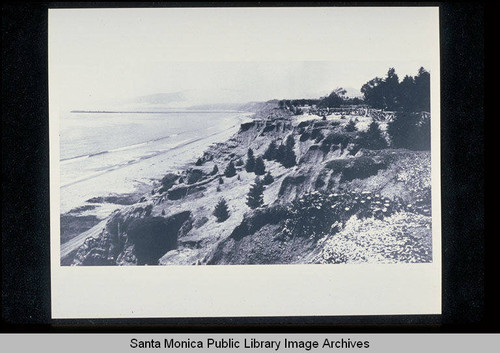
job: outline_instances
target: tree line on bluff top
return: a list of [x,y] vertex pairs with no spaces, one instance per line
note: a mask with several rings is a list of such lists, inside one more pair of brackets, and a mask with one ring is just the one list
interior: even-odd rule
[[[406,75],[401,82],[394,68],[390,68],[384,78],[376,77],[366,83],[361,87],[362,99],[345,97],[346,91],[341,88],[335,89],[329,96],[319,99],[309,99],[287,100],[280,101],[279,105],[297,114],[302,114],[300,106],[308,105],[320,108],[338,108],[344,106],[364,104],[372,108],[395,112],[394,119],[388,123],[387,130],[392,146],[396,148],[405,148],[417,150],[425,150],[430,148],[430,118],[422,116],[421,112],[430,112],[430,73],[421,66],[416,76]],[[362,140],[368,143],[367,148],[384,148],[384,141],[380,138],[378,128],[374,122],[367,133],[361,136]],[[356,130],[354,122],[349,122],[345,130],[352,132]]]
[[430,74],[422,66],[418,71],[417,75],[413,77],[407,74],[401,82],[393,67],[389,69],[384,79],[376,77],[362,86],[361,91],[364,97],[364,102],[374,108],[382,109],[392,111],[415,112],[430,111]]
[[360,90],[364,97],[346,97],[346,91],[342,88],[338,88],[332,91],[328,96],[318,99],[308,99],[280,100],[278,103],[280,108],[284,109],[288,109],[297,114],[303,113],[298,107],[306,105],[314,105],[320,108],[338,108],[344,106],[365,104],[373,108],[391,111],[416,112],[430,111],[430,73],[421,66],[416,76],[412,76],[406,75],[401,82],[394,68],[390,68],[384,78],[376,77],[364,84]]

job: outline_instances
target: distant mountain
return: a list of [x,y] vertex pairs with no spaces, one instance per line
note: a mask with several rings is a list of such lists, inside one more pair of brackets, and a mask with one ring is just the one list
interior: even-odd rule
[[182,102],[186,100],[186,95],[182,92],[174,92],[170,93],[160,93],[142,96],[138,97],[134,99],[134,103],[142,104],[163,105],[168,105],[175,102]]
[[241,110],[242,104],[240,103],[216,103],[214,104],[205,104],[190,106],[185,109],[192,110]]
[[209,90],[207,89],[191,89],[181,91],[165,93],[159,93],[137,97],[126,103],[129,104],[136,104],[143,107],[148,106],[152,106],[168,108],[173,108],[202,107],[211,106],[211,109],[233,109],[239,105],[246,103],[246,101],[241,92],[236,90],[218,89]]
[[[238,90],[222,89],[190,89],[180,91],[164,93],[158,93],[136,97],[128,100],[124,104],[122,109],[135,110],[155,110],[180,108],[210,110],[252,110],[255,108],[246,105],[252,105],[254,100],[245,93]],[[287,97],[282,99],[302,99],[306,98],[315,99],[329,95],[331,92],[311,94],[293,98]],[[350,87],[344,89],[347,91],[346,96],[351,98],[363,96],[360,91]],[[261,102],[268,101],[264,98]]]
[[272,105],[277,107],[278,100],[271,100],[269,101],[256,102],[238,103],[225,103],[213,104],[197,105],[188,107],[187,109],[198,110],[235,110],[242,111],[255,112],[260,110],[267,106]]
[[363,95],[360,90],[355,88],[349,87],[343,87],[346,91],[346,96],[350,98],[354,98],[359,97],[357,98],[363,97]]

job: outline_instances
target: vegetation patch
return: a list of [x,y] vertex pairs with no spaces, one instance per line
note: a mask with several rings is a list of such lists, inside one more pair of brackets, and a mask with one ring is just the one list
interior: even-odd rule
[[69,214],[63,214],[60,218],[61,245],[76,236],[90,229],[94,226],[100,222],[100,221],[97,217],[92,215],[84,216],[76,216]]
[[125,194],[105,196],[103,197],[101,196],[92,198],[87,200],[87,202],[92,203],[109,203],[121,205],[132,205],[138,202],[140,197],[136,194],[132,193],[129,194]]
[[273,124],[271,125],[264,126],[266,127],[263,129],[263,134],[269,132],[274,131],[276,129],[276,125]]
[[305,132],[301,134],[299,140],[300,142],[304,142],[308,140],[311,136],[311,134],[307,132]]
[[298,176],[288,176],[284,178],[280,187],[279,194],[281,197],[290,186],[295,186],[300,185],[305,182],[307,176],[301,175]]
[[332,171],[332,174],[340,174],[344,169],[350,162],[350,160],[348,159],[334,159],[326,163],[324,168]]
[[248,131],[251,127],[255,126],[255,122],[247,122],[249,123],[245,123],[241,124],[240,129],[239,131],[242,132]]
[[352,193],[330,193],[314,191],[294,200],[288,207],[288,217],[284,223],[282,234],[285,238],[304,237],[309,237],[313,239],[318,239],[329,234],[334,234],[342,229],[344,223],[355,214],[360,218],[374,217],[378,219],[383,219],[398,211],[403,210],[404,206],[401,200],[391,200],[370,192]]
[[388,147],[388,145],[377,122],[373,121],[369,126],[368,130],[365,132],[360,132],[357,139],[356,138],[356,143],[363,148],[374,150],[380,150]]
[[203,171],[199,169],[192,169],[188,171],[187,180],[187,184],[193,184],[199,181],[203,178]]
[[304,121],[300,122],[297,126],[299,128],[304,128],[309,126],[314,123],[314,120],[307,120],[309,121]]
[[180,186],[170,190],[167,195],[168,200],[178,200],[183,198],[190,194],[191,194],[205,190],[206,188],[202,186]]
[[351,140],[351,138],[349,135],[332,132],[325,137],[321,143],[321,150],[326,153],[330,151],[332,146],[335,145],[340,145],[341,149],[345,149]]
[[311,131],[311,136],[310,138],[315,140],[316,142],[317,143],[323,139],[324,137],[323,132],[322,134],[322,129],[318,128],[316,128]]
[[159,191],[161,193],[168,191],[176,182],[179,178],[179,176],[173,173],[168,173],[162,178],[161,183],[162,186]]
[[414,150],[430,150],[430,118],[417,113],[402,112],[398,112],[395,116],[394,120],[388,124],[388,131],[393,146],[397,148],[406,148]]
[[370,157],[362,156],[355,159],[348,165],[343,169],[340,181],[350,181],[356,179],[364,179],[377,174],[379,170],[386,169],[387,165],[385,161],[377,162]]
[[236,227],[231,234],[230,238],[237,240],[254,233],[264,226],[270,224],[277,224],[283,220],[287,218],[287,208],[280,205],[276,206],[273,206],[262,209],[258,209],[244,218],[241,224]]
[[407,212],[398,212],[382,220],[371,218],[361,218],[354,216],[347,221],[343,230],[334,236],[325,243],[319,262],[327,264],[350,263],[423,263],[432,261],[432,246],[430,225],[431,221],[429,217]]

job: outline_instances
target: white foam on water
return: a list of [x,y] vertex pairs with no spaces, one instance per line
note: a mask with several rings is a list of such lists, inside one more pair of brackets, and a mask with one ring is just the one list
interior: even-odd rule
[[[120,146],[61,161],[60,169],[61,205],[61,213],[67,212],[73,208],[83,205],[85,201],[93,197],[107,195],[113,193],[126,193],[133,192],[140,183],[151,183],[151,179],[160,179],[166,172],[200,156],[211,143],[225,141],[236,132],[241,122],[249,114],[234,113],[208,114],[200,125],[200,113],[195,113],[194,124],[189,130],[189,118],[193,113],[184,113],[178,117],[171,116],[163,119],[161,124],[151,118],[145,119],[139,116],[133,115],[141,124],[134,124],[135,134],[147,139],[147,141]],[[113,124],[98,123],[100,129],[106,126],[108,134],[101,131],[94,133],[93,129],[84,129],[80,134],[87,132],[89,139],[94,139],[95,146],[110,144],[99,139],[112,139],[111,132],[117,130],[123,130],[120,126],[121,120],[112,117]],[[185,131],[171,132],[171,126],[165,122],[171,122],[175,130],[179,125],[179,119]],[[128,114],[123,123],[130,128],[131,120]],[[61,144],[61,152],[65,147],[78,152],[75,146],[68,146]],[[146,136],[153,130],[150,123],[158,130],[160,126],[162,131],[154,131],[153,135]],[[81,127],[84,123],[77,120],[77,125]],[[81,136],[75,143],[79,143],[85,136]],[[88,148],[89,143],[86,141],[84,148]],[[89,120],[96,121],[93,115]],[[86,118],[84,113],[79,119]]]

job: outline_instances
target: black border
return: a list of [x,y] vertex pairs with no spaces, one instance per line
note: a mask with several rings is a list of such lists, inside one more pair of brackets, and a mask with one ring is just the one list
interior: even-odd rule
[[[485,210],[484,167],[484,117],[487,112],[492,121],[498,113],[490,107],[498,96],[497,82],[498,43],[496,11],[489,5],[473,3],[430,3],[440,7],[441,35],[442,202],[443,244],[443,315],[326,317],[287,317],[170,319],[50,320],[49,168],[47,46],[47,8],[63,7],[140,7],[215,6],[212,2],[196,3],[39,3],[10,3],[2,3],[2,263],[1,332],[248,332],[362,332],[500,332],[498,309],[498,260],[495,253],[499,248],[494,226],[485,231],[485,221],[495,221],[496,209]],[[225,3],[216,6],[264,6],[260,3]],[[295,2],[291,4],[276,3],[265,6],[311,6],[306,3]],[[416,3],[375,3],[386,6],[408,6]],[[486,83],[490,105],[483,110]],[[331,3],[315,2],[312,6],[331,6]],[[484,47],[484,37],[496,47]],[[498,187],[493,186],[488,193],[497,195]],[[485,62],[489,71],[485,80]],[[370,6],[374,3],[355,3]],[[487,149],[499,147],[492,144]],[[494,183],[499,178],[489,178]],[[499,131],[492,126],[490,131]],[[487,176],[493,176],[491,169]]]

